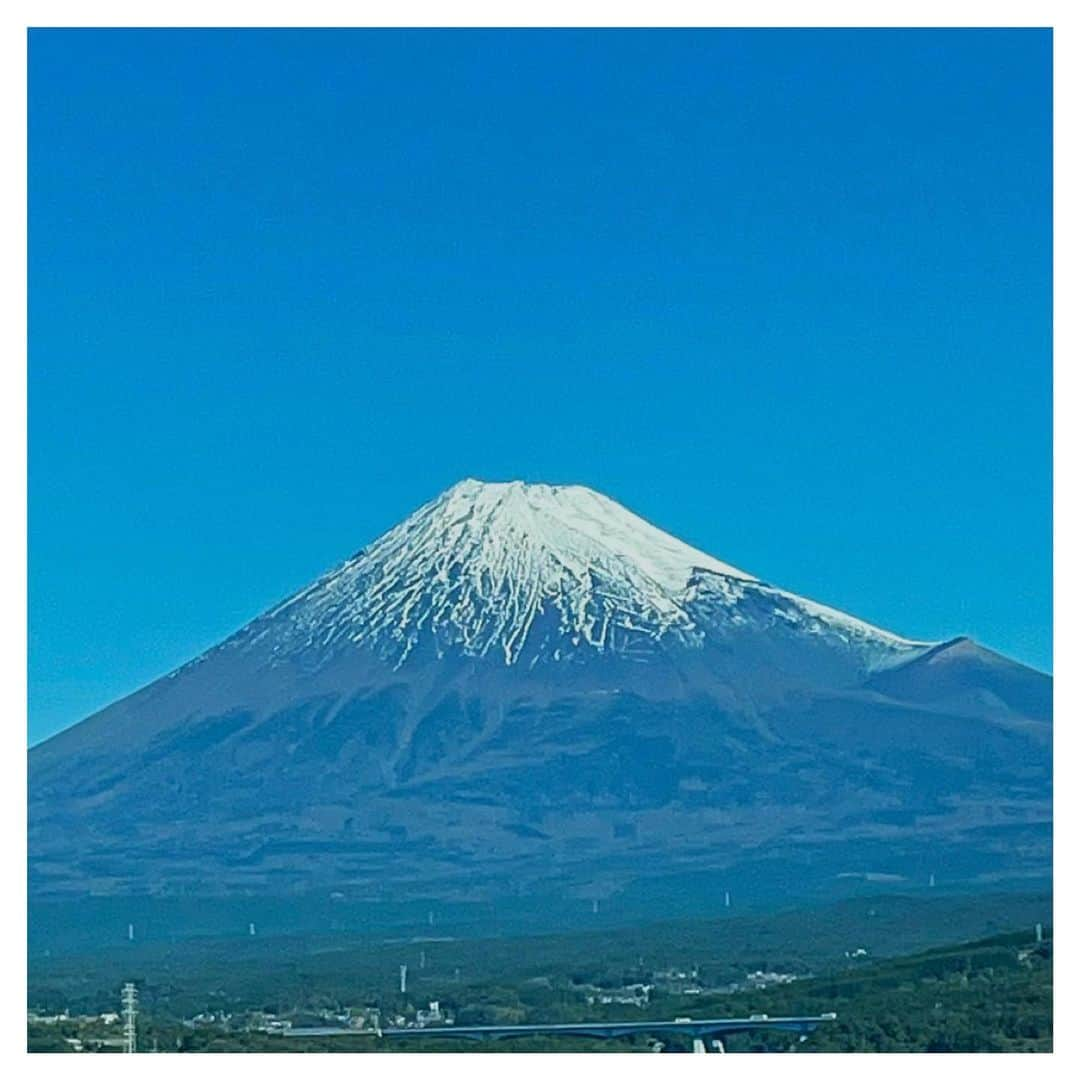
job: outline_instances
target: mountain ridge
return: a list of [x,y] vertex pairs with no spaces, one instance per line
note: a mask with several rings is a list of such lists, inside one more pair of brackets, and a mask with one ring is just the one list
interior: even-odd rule
[[637,879],[791,858],[848,874],[863,861],[913,863],[950,848],[972,875],[1028,874],[1049,859],[1051,680],[964,639],[917,643],[783,590],[699,552],[586,487],[464,482],[443,493],[337,567],[186,665],[30,750],[30,889],[36,894],[342,889],[368,893],[435,890],[451,896],[513,888],[624,888]]

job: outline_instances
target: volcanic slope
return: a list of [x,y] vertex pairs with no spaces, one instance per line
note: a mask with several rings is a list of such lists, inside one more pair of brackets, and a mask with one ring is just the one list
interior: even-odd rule
[[973,884],[1042,875],[1049,867],[1051,679],[968,641],[915,642],[776,587],[688,546],[587,487],[468,481],[457,484],[335,569],[202,656],[30,751],[30,878],[35,896],[125,892],[196,893],[339,891],[351,896],[495,896],[504,891],[619,891],[640,880],[797,865],[806,881],[867,874],[901,878],[948,865],[956,878]]

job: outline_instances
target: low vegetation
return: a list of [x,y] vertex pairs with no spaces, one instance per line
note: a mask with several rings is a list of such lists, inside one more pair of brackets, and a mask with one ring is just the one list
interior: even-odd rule
[[[1032,922],[1021,930],[889,956],[889,945],[943,936],[948,926],[926,918],[929,908],[894,897],[884,902],[859,901],[813,912],[683,923],[595,933],[484,941],[408,940],[342,944],[329,940],[269,940],[225,947],[221,941],[132,950],[127,956],[64,957],[31,974],[29,1045],[30,1050],[119,1050],[119,1021],[100,1015],[116,1008],[118,987],[125,977],[137,977],[141,993],[140,1049],[191,1052],[242,1051],[380,1051],[647,1050],[650,1037],[605,1042],[550,1037],[479,1044],[429,1037],[403,1044],[371,1035],[371,1019],[377,1010],[382,1027],[418,1022],[417,1011],[436,999],[457,1024],[511,1024],[659,1018],[838,1014],[806,1039],[773,1032],[729,1037],[727,1050],[814,1052],[1050,1051],[1052,1044],[1052,945],[1048,927],[1039,941]],[[368,1020],[357,1034],[303,1039],[258,1029],[272,1024],[349,1026]],[[1013,906],[1036,901],[1013,896],[970,916],[969,923],[994,925]],[[409,964],[407,993],[400,993],[398,961]],[[953,906],[953,931],[960,933],[965,919]],[[671,1040],[670,1050],[686,1049],[685,1041]]]

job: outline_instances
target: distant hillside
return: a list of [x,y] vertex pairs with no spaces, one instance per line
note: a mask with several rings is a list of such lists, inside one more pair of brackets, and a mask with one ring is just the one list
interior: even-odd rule
[[[822,1027],[797,1049],[824,1052],[1047,1052],[1052,1051],[1053,991],[1052,943],[1048,936],[1039,944],[1028,930],[964,944],[935,949],[751,996],[754,1010],[777,1014],[837,1012],[837,1022]],[[776,1049],[776,1037],[744,1036],[731,1040],[730,1050]]]

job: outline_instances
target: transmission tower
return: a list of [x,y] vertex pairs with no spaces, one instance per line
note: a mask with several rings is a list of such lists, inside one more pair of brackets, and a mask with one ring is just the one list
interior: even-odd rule
[[121,998],[123,1008],[122,1013],[124,1021],[124,1053],[135,1053],[137,1048],[136,1041],[137,991],[135,984],[127,981],[123,986]]

